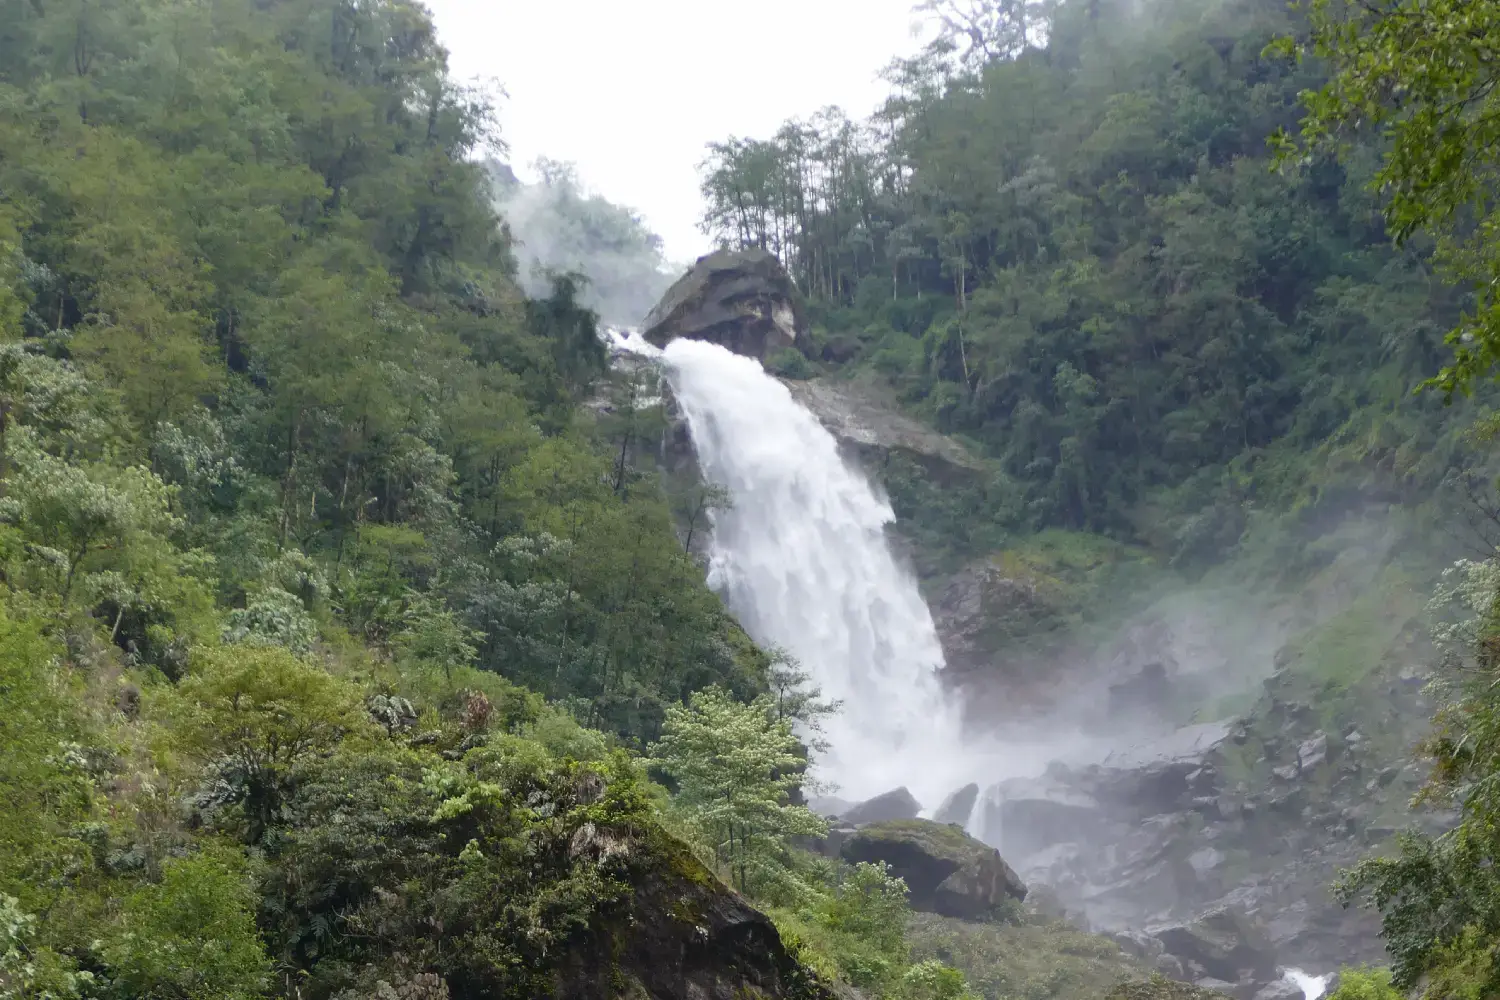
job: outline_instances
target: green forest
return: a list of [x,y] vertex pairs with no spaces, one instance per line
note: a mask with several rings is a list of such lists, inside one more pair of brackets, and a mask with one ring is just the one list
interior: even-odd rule
[[[810,751],[791,732],[827,710],[795,662],[751,642],[711,590],[679,527],[684,503],[632,408],[592,405],[635,391],[609,364],[587,284],[564,272],[537,287],[497,209],[506,150],[490,94],[454,80],[426,9],[406,0],[0,0],[0,997],[45,1000],[512,997],[631,994],[622,928],[697,922],[644,889],[667,878],[717,900],[737,891],[773,918],[807,995],[952,1000],[976,995],[944,958],[913,949],[905,885],[879,865],[846,866],[796,848],[825,829],[798,794]],[[1286,12],[1274,1],[930,5],[929,13],[1000,12],[891,68],[892,101],[869,123],[829,115],[710,148],[704,178],[712,233],[779,253],[817,318],[811,367],[877,373],[915,410],[994,460],[993,482],[963,496],[963,532],[1085,528],[1203,561],[1232,546],[1248,503],[1293,505],[1353,488],[1419,498],[1475,449],[1441,392],[1479,394],[1499,343],[1492,299],[1493,60],[1500,10],[1446,0]],[[1451,644],[1469,673],[1440,715],[1436,793],[1461,796],[1460,832],[1355,873],[1386,911],[1394,974],[1346,981],[1373,996],[1399,988],[1480,1000],[1500,985],[1496,818],[1495,588],[1476,570],[1474,620]],[[565,171],[547,182],[583,230],[597,219],[631,269],[659,251],[636,217],[582,197]],[[1047,1000],[1067,981],[1053,970],[1016,995]],[[1075,931],[1025,931],[1079,950]]]
[[[1362,134],[1341,159],[1331,147],[1277,161],[1267,138],[1298,126],[1306,111],[1299,95],[1323,81],[1327,64],[1266,48],[1280,37],[1303,37],[1306,17],[1278,0],[1042,3],[1020,0],[1009,4],[947,2],[928,5],[948,14],[949,31],[920,56],[890,66],[891,98],[874,118],[855,122],[834,107],[761,138],[730,138],[712,147],[705,167],[706,231],[727,245],[760,245],[779,255],[808,297],[817,328],[808,352],[823,369],[876,376],[937,427],[972,441],[995,465],[994,483],[961,514],[968,531],[1024,533],[1054,526],[1103,533],[1194,563],[1222,557],[1244,531],[1247,510],[1345,502],[1361,491],[1399,502],[1423,497],[1469,456],[1440,394],[1411,392],[1452,357],[1442,341],[1469,302],[1434,260],[1432,234],[1420,231],[1398,249],[1389,237],[1375,180],[1382,147]],[[925,504],[910,501],[897,512],[921,518]]]

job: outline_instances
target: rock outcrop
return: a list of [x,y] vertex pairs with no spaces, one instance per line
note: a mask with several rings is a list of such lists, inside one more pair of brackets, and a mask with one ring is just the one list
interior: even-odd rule
[[665,294],[644,320],[642,331],[645,339],[659,347],[678,337],[716,342],[733,352],[763,360],[771,353],[797,345],[807,328],[794,285],[777,258],[767,251],[753,248],[736,251],[720,250],[700,258]]
[[789,953],[772,921],[718,881],[685,846],[656,830],[631,849],[635,852],[628,918],[583,939],[561,964],[548,995],[567,1000],[612,996],[640,997],[644,1000],[737,1000],[749,996],[780,1000],[838,1000],[841,994],[801,964]]
[[944,824],[954,824],[965,828],[974,810],[980,790],[977,783],[970,783],[947,797],[933,814],[933,821]]
[[790,380],[785,383],[795,399],[816,416],[836,439],[845,445],[867,468],[876,469],[890,452],[903,452],[920,464],[938,482],[948,482],[959,476],[971,476],[983,467],[978,460],[956,441],[900,413],[894,401],[874,383],[818,379]]
[[1025,900],[1026,886],[995,849],[965,834],[961,828],[920,819],[912,819],[875,823],[860,829],[842,844],[841,856],[851,862],[883,862],[907,883],[913,909],[969,920],[983,919],[1001,912],[1008,902]]
[[[985,794],[980,835],[997,844],[1029,884],[1048,886],[1064,908],[1096,930],[1108,932],[1164,974],[1252,1000],[1278,982],[1278,966],[1324,969],[1382,959],[1378,916],[1367,910],[1342,907],[1327,891],[1339,869],[1348,867],[1393,831],[1384,817],[1402,814],[1417,778],[1411,767],[1395,767],[1352,725],[1341,735],[1318,727],[1328,719],[1288,692],[1280,675],[1266,682],[1267,695],[1254,713],[1243,720],[1187,727],[1084,767],[1051,766],[1042,778],[1003,782]],[[1402,754],[1408,741],[1394,732],[1384,754]],[[1419,706],[1391,707],[1402,718],[1422,718]],[[1389,700],[1415,697],[1392,688]]]
[[904,786],[849,807],[838,817],[843,823],[856,826],[894,820],[914,819],[920,814],[922,806]]

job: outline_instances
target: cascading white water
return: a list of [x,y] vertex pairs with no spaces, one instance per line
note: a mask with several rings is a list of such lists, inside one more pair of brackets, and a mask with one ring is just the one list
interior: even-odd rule
[[755,640],[784,648],[809,672],[826,697],[841,700],[844,709],[827,724],[828,750],[819,773],[837,783],[841,796],[858,799],[905,785],[929,809],[962,782],[975,762],[962,756],[959,713],[936,677],[944,659],[930,614],[912,577],[894,559],[883,530],[895,515],[859,471],[845,463],[831,434],[756,362],[711,343],[679,338],[662,352],[676,399],[688,421],[704,476],[730,490],[734,507],[714,513],[709,578]]
[[1283,974],[1284,979],[1301,989],[1303,993],[1304,1000],[1319,1000],[1326,992],[1331,976],[1327,974],[1319,976],[1314,976],[1296,968],[1286,968]]

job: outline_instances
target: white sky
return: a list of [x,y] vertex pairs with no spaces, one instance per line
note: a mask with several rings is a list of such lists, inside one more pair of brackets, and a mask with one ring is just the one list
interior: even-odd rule
[[887,91],[877,74],[893,57],[914,52],[912,0],[427,0],[457,79],[491,78],[510,95],[500,108],[502,130],[518,173],[530,178],[529,164],[539,155],[575,162],[585,184],[607,198],[637,210],[664,239],[669,261],[686,263],[707,249],[707,240],[695,229],[700,210],[697,168],[707,143],[733,135],[765,137],[788,117],[808,115],[833,103],[859,118],[874,109]]

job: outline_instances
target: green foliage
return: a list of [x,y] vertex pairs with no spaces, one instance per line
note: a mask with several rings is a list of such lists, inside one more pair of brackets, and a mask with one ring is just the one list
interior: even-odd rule
[[[1446,337],[1457,356],[1432,382],[1450,398],[1458,391],[1466,394],[1500,362],[1500,306],[1493,289],[1500,267],[1494,236],[1497,219],[1493,190],[1500,136],[1491,53],[1500,41],[1500,18],[1489,5],[1450,0],[1411,0],[1374,7],[1345,0],[1313,0],[1308,7],[1309,30],[1305,40],[1282,39],[1276,47],[1282,54],[1311,55],[1330,66],[1329,80],[1300,95],[1308,111],[1301,123],[1301,138],[1308,150],[1301,160],[1345,148],[1355,131],[1377,132],[1383,140],[1380,165],[1367,182],[1383,201],[1387,223],[1398,241],[1424,232],[1439,241],[1437,258],[1449,276],[1474,288],[1476,302]],[[1298,157],[1297,144],[1284,132],[1277,137],[1284,161]]]
[[912,1000],[978,1000],[978,995],[970,991],[962,973],[935,961],[925,961],[912,966],[902,977],[899,996]]
[[271,969],[255,926],[254,910],[258,900],[239,852],[206,850],[196,855],[166,862],[160,883],[143,885],[121,900],[117,931],[100,949],[116,988],[122,995],[145,997],[225,998],[235,1000],[259,996],[268,982]]
[[1438,837],[1409,832],[1399,837],[1395,856],[1372,856],[1342,875],[1338,888],[1346,901],[1364,897],[1383,914],[1383,937],[1392,960],[1390,981],[1400,991],[1420,990],[1425,997],[1486,996],[1500,988],[1500,964],[1495,963],[1494,942],[1500,939],[1500,879],[1495,866],[1500,854],[1500,709],[1500,685],[1496,681],[1497,592],[1495,560],[1461,561],[1446,574],[1429,609],[1437,616],[1433,636],[1445,660],[1433,688],[1439,699],[1432,732],[1423,747],[1434,763],[1431,776],[1416,800],[1458,807],[1459,825]]
[[796,380],[810,379],[818,373],[802,352],[793,348],[784,348],[767,356],[764,363],[766,370],[779,377]]
[[56,668],[61,649],[42,635],[39,620],[18,619],[0,602],[0,689],[4,694],[6,711],[0,714],[0,892],[16,895],[28,910],[41,899],[51,879],[72,864],[83,846],[69,834],[73,826],[89,815],[92,793],[78,744],[81,728],[74,702],[77,691],[68,674]]
[[170,742],[173,750],[198,764],[210,782],[199,794],[200,805],[212,809],[233,808],[243,823],[243,834],[250,843],[258,842],[272,825],[285,820],[296,769],[308,759],[329,753],[345,736],[367,726],[355,689],[276,646],[248,646],[201,653],[202,663],[170,694],[167,709],[171,719]]
[[796,910],[772,910],[782,931],[799,942],[805,953],[803,959],[826,976],[881,995],[898,995],[904,973],[911,965],[905,930],[910,913],[907,903],[905,882],[890,875],[884,865],[862,864],[854,867],[836,866],[826,874],[821,893]]
[[[787,124],[771,136],[712,145],[703,178],[706,231],[725,244],[763,246],[778,254],[809,298],[814,322],[829,331],[823,362],[888,382],[917,415],[972,442],[994,466],[985,482],[949,492],[904,471],[893,478],[892,503],[923,535],[958,553],[990,548],[1044,526],[1084,530],[1144,544],[1179,565],[1201,568],[1233,552],[1256,510],[1343,503],[1347,490],[1384,489],[1409,497],[1430,489],[1466,454],[1458,422],[1434,396],[1412,400],[1410,390],[1442,363],[1442,332],[1458,318],[1461,297],[1436,282],[1425,247],[1391,248],[1366,187],[1377,169],[1374,145],[1360,145],[1343,166],[1319,159],[1308,171],[1282,175],[1269,170],[1265,136],[1295,122],[1297,97],[1326,83],[1323,66],[1263,56],[1266,43],[1303,26],[1282,4],[1260,0],[1202,4],[1156,0],[1040,5],[928,4],[948,19],[934,48],[890,68],[891,96],[871,120],[854,123],[835,111]],[[1492,16],[1470,10],[1451,27],[1455,36]],[[1433,30],[1393,12],[1387,20],[1418,36]],[[991,50],[971,43],[992,30],[1011,40]]]
[[973,990],[986,997],[1022,997],[1031,1000],[1084,1000],[1105,995],[1122,979],[1140,980],[1148,976],[1144,964],[1124,954],[1114,942],[1061,922],[1050,922],[1033,916],[1019,922],[979,924],[919,913],[908,930],[914,958],[930,961],[939,958],[962,972]]
[[790,874],[782,859],[791,837],[826,834],[826,822],[803,806],[789,804],[789,791],[800,783],[799,772],[806,763],[788,718],[778,717],[771,700],[763,698],[747,705],[736,701],[719,689],[694,692],[688,706],[668,706],[661,739],[651,746],[652,762],[678,785],[673,804],[711,850],[715,861],[730,872],[740,890],[772,891]]
[[1382,969],[1356,968],[1345,968],[1340,971],[1338,979],[1338,988],[1329,994],[1330,1000],[1399,1000],[1404,995],[1393,986],[1390,971]]

